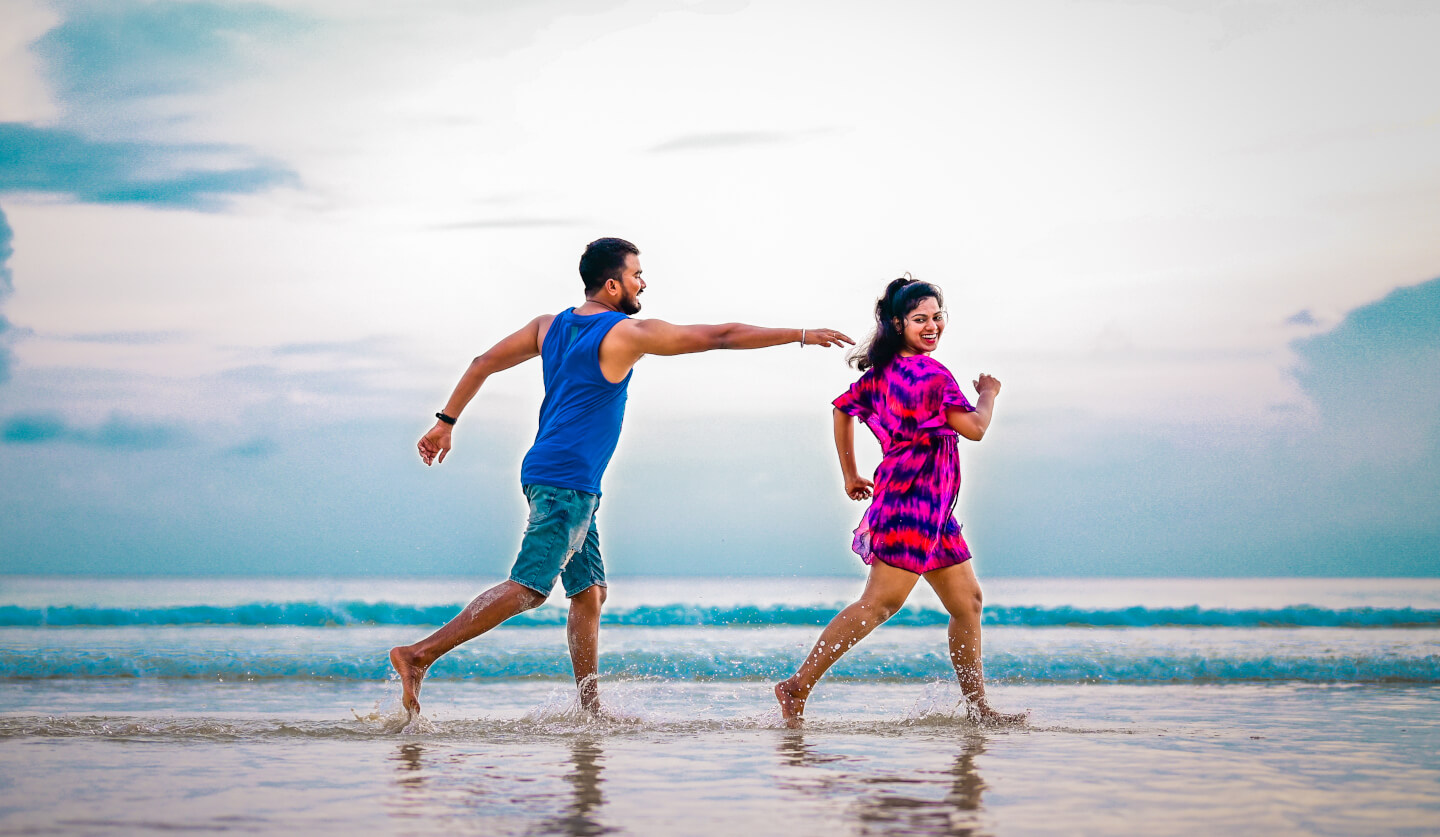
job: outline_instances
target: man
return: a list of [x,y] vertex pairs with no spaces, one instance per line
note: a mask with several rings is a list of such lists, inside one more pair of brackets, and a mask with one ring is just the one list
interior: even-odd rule
[[538,356],[542,357],[545,392],[536,440],[522,463],[521,482],[531,509],[522,545],[509,579],[477,596],[461,613],[428,637],[412,645],[392,648],[389,658],[403,685],[403,704],[412,718],[420,712],[418,696],[426,670],[442,655],[523,611],[542,605],[559,577],[570,601],[567,629],[568,645],[582,706],[591,713],[599,710],[597,673],[600,612],[607,593],[595,522],[601,478],[617,444],[632,367],[645,354],[675,355],[721,349],[753,349],[792,343],[826,346],[854,345],[850,337],[830,329],[778,329],[739,324],[678,326],[659,320],[631,319],[642,309],[638,297],[646,288],[635,245],[618,238],[603,238],[588,244],[578,266],[585,288],[585,303],[557,314],[539,316],[471,362],[432,429],[417,444],[425,464],[441,463],[452,446],[452,426],[489,376]]

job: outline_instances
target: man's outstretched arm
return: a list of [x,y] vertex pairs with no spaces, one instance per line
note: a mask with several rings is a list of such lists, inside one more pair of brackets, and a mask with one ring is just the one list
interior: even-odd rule
[[637,361],[643,354],[676,355],[722,349],[755,349],[800,342],[806,345],[833,346],[853,345],[854,341],[844,334],[833,329],[769,328],[737,323],[713,325],[676,325],[660,320],[629,320],[630,327],[626,328],[623,343]]
[[[473,359],[453,391],[442,412],[452,418],[457,418],[478,392],[485,381],[491,374],[508,369],[539,355],[541,336],[554,315],[545,315],[536,318],[516,332],[504,338],[483,354]],[[417,446],[421,457],[427,465],[442,462],[451,446],[452,426],[437,419],[436,424],[422,437]]]

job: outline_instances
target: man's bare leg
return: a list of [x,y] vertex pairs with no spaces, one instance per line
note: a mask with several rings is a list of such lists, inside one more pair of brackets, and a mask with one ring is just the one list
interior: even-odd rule
[[927,573],[925,578],[935,591],[949,614],[948,641],[950,656],[958,681],[976,720],[1003,723],[1017,723],[1026,719],[1026,713],[1010,714],[997,712],[989,706],[985,695],[981,635],[983,594],[969,561]]
[[439,658],[461,644],[477,637],[519,613],[539,606],[546,598],[539,593],[508,579],[482,593],[446,624],[426,638],[414,644],[391,648],[390,660],[402,683],[402,703],[412,718],[420,713],[418,696],[426,671]]
[[843,610],[826,626],[815,646],[793,676],[775,685],[774,691],[787,726],[796,727],[802,722],[805,703],[812,689],[825,672],[852,647],[895,613],[904,603],[919,577],[913,573],[878,562],[872,565],[866,586],[860,599]]
[[593,714],[599,712],[598,667],[598,651],[601,609],[607,597],[607,587],[596,584],[571,597],[567,622],[567,637],[572,666],[578,689],[582,708]]

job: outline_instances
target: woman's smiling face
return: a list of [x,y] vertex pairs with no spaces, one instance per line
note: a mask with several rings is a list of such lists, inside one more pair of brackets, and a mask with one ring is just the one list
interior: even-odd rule
[[924,297],[906,316],[900,323],[904,345],[900,355],[929,354],[935,350],[945,327],[945,314],[935,297]]

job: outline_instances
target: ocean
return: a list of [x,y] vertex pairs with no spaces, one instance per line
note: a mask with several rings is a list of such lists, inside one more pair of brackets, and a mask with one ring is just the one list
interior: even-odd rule
[[597,721],[577,712],[565,647],[563,597],[519,617],[438,662],[425,682],[423,719],[407,726],[385,655],[391,646],[416,640],[456,613],[485,584],[461,579],[113,579],[14,577],[0,578],[0,834],[107,834],[163,831],[386,834],[1108,834],[1115,833],[1418,834],[1440,830],[1440,579],[982,579],[986,591],[985,662],[992,706],[1031,714],[1020,727],[979,727],[966,719],[946,656],[944,611],[923,583],[904,610],[839,662],[810,698],[804,730],[784,729],[769,688],[793,670],[830,617],[859,592],[863,578],[613,578],[602,633],[602,698],[612,717]]

